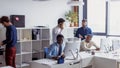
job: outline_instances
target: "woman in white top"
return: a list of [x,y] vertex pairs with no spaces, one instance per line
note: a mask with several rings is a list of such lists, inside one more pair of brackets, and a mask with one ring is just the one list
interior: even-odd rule
[[92,46],[96,47],[95,48],[95,50],[100,50],[100,48],[96,45],[97,44],[92,41],[91,40],[93,35],[92,34],[88,34],[85,39],[81,41],[80,47],[80,51],[90,51]]
[[53,28],[52,33],[52,38],[53,42],[56,42],[56,38],[58,34],[62,34],[62,32],[64,28],[64,26],[63,28],[65,20],[63,18],[59,18],[58,21],[58,25],[57,26]]

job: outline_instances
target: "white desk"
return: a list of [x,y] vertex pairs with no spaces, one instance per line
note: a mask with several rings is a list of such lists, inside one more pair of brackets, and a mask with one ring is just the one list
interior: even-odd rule
[[[64,64],[57,64],[57,61],[54,60],[51,60],[51,59],[41,59],[41,60],[37,60],[32,62],[32,61],[30,65],[31,65],[31,68],[81,68],[81,62],[82,62],[82,67],[86,67],[86,66],[91,65],[94,63],[92,62],[93,56],[86,53],[85,52],[82,52],[80,54],[81,55],[82,61],[80,62],[80,63],[72,64],[72,63],[74,63],[74,62],[79,62],[80,60],[65,60]],[[79,58],[80,59],[80,58]],[[71,65],[72,64],[72,65]]]
[[71,63],[75,61],[69,60],[65,60],[65,63],[63,64],[57,64],[57,61],[48,59],[40,59],[42,60],[33,61],[31,64],[31,68],[80,68],[80,63],[73,64]]
[[95,55],[94,58],[94,64],[95,68],[117,68],[116,60],[111,57],[113,56],[106,54],[98,54],[100,55]]
[[117,60],[120,60],[120,50],[117,50],[117,51],[106,53],[100,53],[100,52],[95,54],[94,59],[94,64],[95,68],[119,68],[118,65],[119,65],[119,61]]
[[[95,55],[90,55],[90,53],[82,52],[80,53],[82,60],[82,64],[79,63],[75,65],[70,65],[70,63],[75,62],[77,61],[75,60],[65,60],[65,63],[63,64],[57,64],[57,61],[53,60],[44,59],[31,62],[31,68],[80,68],[80,64],[83,68],[88,66],[91,65],[92,65],[92,68],[119,68],[120,62],[120,51],[118,51],[116,52],[104,53],[100,52],[96,52]],[[45,61],[47,60],[47,62]],[[43,62],[44,61],[46,62]]]

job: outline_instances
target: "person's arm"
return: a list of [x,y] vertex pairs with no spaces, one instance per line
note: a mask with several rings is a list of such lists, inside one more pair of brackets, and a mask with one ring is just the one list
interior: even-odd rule
[[55,48],[53,43],[51,46],[50,44],[49,52],[48,53],[48,57],[49,59],[53,59],[57,60],[59,58],[53,54],[55,52]]
[[90,29],[92,28],[87,28],[89,29],[89,33],[87,34],[93,34],[92,30]]
[[83,37],[80,33],[81,30],[78,28],[76,32],[75,37],[79,38],[83,38]]
[[64,59],[65,57],[65,53],[64,55],[65,51],[65,44],[62,44],[62,53],[61,55]]
[[2,41],[2,45],[6,44],[11,42],[14,36],[13,31],[11,30],[9,31],[8,32],[8,36],[7,34],[6,40]]
[[75,36],[75,37],[79,38],[79,29],[77,29]]
[[100,49],[94,41],[93,43],[94,47],[96,47],[95,51],[96,50],[99,51]]
[[50,45],[48,52],[48,58],[52,59],[51,58],[53,57],[52,53],[53,49],[54,49],[52,45]]

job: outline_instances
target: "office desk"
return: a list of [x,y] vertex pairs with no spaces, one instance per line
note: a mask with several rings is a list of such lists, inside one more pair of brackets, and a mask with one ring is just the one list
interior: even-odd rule
[[74,64],[74,61],[69,60],[65,60],[65,63],[61,64],[57,64],[57,61],[56,60],[46,59],[40,59],[42,60],[33,61],[31,64],[31,68],[80,68],[80,62],[79,61],[75,61],[78,62]]
[[[63,64],[57,64],[57,61],[49,59],[43,59],[34,61],[30,63],[31,68],[81,68],[81,66],[84,67],[91,65],[93,65],[93,61],[91,60],[93,60],[93,56],[88,54],[84,52],[82,52],[80,53],[81,57],[80,59],[80,57],[76,60],[69,60],[71,59],[68,60],[67,58]],[[83,60],[80,60],[81,59]],[[82,63],[81,64],[81,62],[82,62]]]
[[[82,52],[78,53],[81,55],[81,58],[78,58],[83,60],[79,61],[81,60],[65,60],[65,63],[63,64],[57,64],[57,61],[48,59],[44,59],[38,60],[31,62],[31,68],[77,68],[84,67],[82,68],[92,65],[92,68],[120,68],[120,51],[116,51],[107,53],[100,52],[96,52],[95,55],[91,55],[91,53]],[[81,63],[73,64],[75,65],[70,65],[70,63],[77,62],[78,61],[82,62]]]
[[105,55],[101,54],[99,55],[95,55],[94,58],[94,64],[95,68],[117,68],[116,60],[109,56],[107,56],[108,54]]
[[117,51],[107,53],[99,52],[95,54],[94,59],[94,64],[95,68],[120,68],[118,67],[119,65],[119,61],[117,60],[120,60],[120,51],[119,50]]

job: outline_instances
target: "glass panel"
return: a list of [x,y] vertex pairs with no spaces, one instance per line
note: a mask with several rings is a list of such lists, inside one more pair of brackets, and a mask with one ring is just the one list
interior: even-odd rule
[[120,35],[120,29],[119,31],[120,27],[120,12],[119,14],[120,10],[120,1],[111,1],[110,4],[110,20],[109,18],[110,22],[109,27],[110,25],[109,29],[110,28],[109,30],[109,34],[112,35]]
[[88,25],[92,30],[94,32],[105,32],[105,24],[106,20],[105,22],[106,16],[106,1],[104,0],[88,0],[87,11],[88,16],[87,14],[88,20]]
[[107,38],[104,36],[93,36],[92,41],[94,41],[99,48],[100,46],[102,37],[103,38]]

